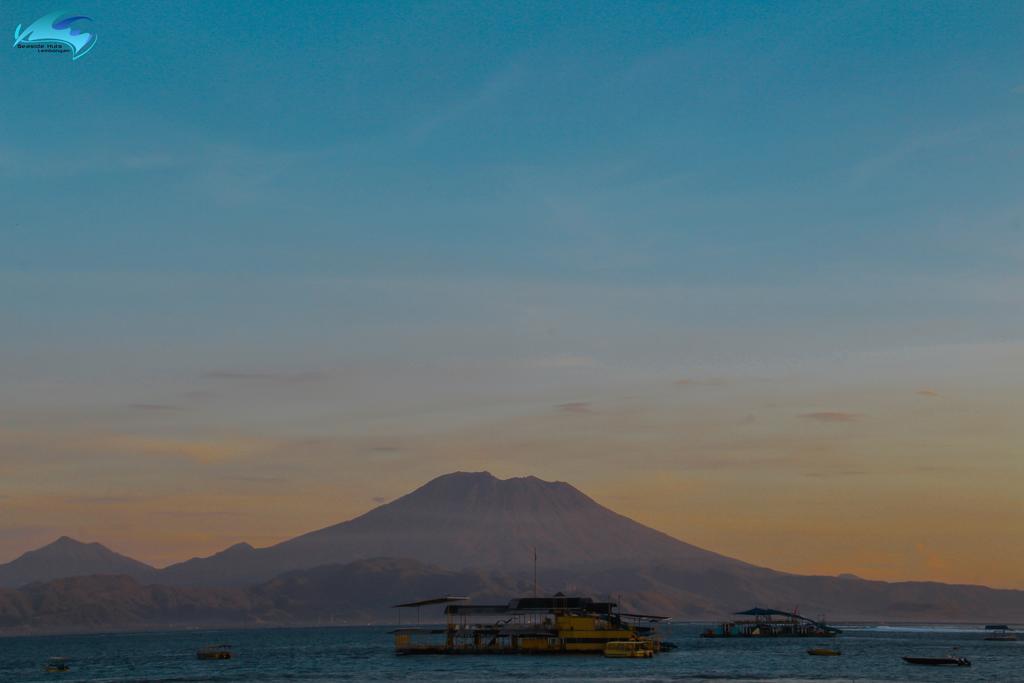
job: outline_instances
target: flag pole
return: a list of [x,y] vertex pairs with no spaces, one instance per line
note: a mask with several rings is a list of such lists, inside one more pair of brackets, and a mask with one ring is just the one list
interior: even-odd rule
[[533,556],[534,582],[533,580],[534,586],[533,595],[537,598],[537,555],[536,548],[534,545],[533,552]]

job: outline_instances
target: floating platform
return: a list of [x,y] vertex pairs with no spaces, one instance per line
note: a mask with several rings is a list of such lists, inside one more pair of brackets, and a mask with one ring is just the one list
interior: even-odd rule
[[823,622],[811,619],[794,612],[788,612],[767,608],[754,607],[748,610],[734,613],[738,616],[753,616],[755,619],[724,622],[716,628],[710,628],[701,633],[702,638],[724,638],[737,637],[741,638],[802,637],[833,637],[841,633],[840,629],[828,625]]
[[[667,617],[621,613],[614,602],[597,602],[587,597],[569,597],[559,594],[552,597],[532,597],[515,599],[504,605],[447,604],[444,611],[447,622],[444,627],[406,627],[393,630],[396,654],[405,655],[441,654],[448,655],[520,654],[535,655],[581,654],[619,656],[648,657],[661,650],[661,641],[656,632],[656,624],[667,621]],[[420,608],[427,605],[461,602],[466,598],[437,598],[395,606],[401,608]]]

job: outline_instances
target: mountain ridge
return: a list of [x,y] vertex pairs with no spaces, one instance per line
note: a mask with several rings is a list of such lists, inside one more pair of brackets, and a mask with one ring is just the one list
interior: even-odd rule
[[155,580],[159,570],[149,565],[116,552],[97,542],[82,542],[65,535],[46,545],[24,553],[10,562],[0,565],[0,587],[15,587],[38,581],[45,581],[79,575],[127,575],[140,580]]
[[[264,583],[244,588],[147,585],[123,575],[73,577],[29,584],[18,589],[0,589],[0,635],[23,634],[296,626],[335,624],[397,623],[401,615],[391,606],[402,602],[448,594],[466,595],[479,604],[503,604],[512,598],[532,593],[531,577],[523,574],[471,570],[453,571],[404,558],[373,558],[288,572]],[[624,612],[655,613],[696,621],[715,621],[751,604],[790,606],[799,599],[802,612],[815,616],[826,614],[830,621],[873,621],[882,613],[888,620],[912,623],[1015,623],[1024,607],[1024,592],[972,586],[911,582],[893,584],[826,577],[777,576],[759,585],[751,585],[738,576],[677,572],[670,567],[647,567],[619,575],[579,575],[556,571],[542,575],[538,591],[546,596],[559,592],[619,600]],[[716,596],[706,592],[705,581],[730,581],[729,589]],[[441,621],[441,607],[424,609],[423,619]],[[946,598],[936,602],[936,589]]]

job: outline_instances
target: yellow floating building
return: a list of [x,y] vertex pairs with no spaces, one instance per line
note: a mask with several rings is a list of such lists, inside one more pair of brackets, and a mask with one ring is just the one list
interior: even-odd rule
[[661,650],[663,645],[656,631],[656,625],[668,619],[659,616],[620,613],[614,602],[596,602],[590,598],[558,595],[551,597],[530,597],[514,599],[505,605],[484,605],[460,604],[465,598],[447,597],[395,605],[400,608],[414,608],[445,603],[446,624],[442,627],[401,627],[393,631],[397,654],[587,654],[640,657],[649,656]]

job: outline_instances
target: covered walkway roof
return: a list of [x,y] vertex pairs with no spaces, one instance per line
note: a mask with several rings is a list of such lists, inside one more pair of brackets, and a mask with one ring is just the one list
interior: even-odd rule
[[768,608],[755,607],[745,611],[735,612],[734,615],[751,616],[783,616],[809,623],[828,631],[832,631],[839,632],[839,629],[834,628],[810,618],[794,613]]
[[393,608],[419,607],[439,604],[443,604],[460,601],[466,601],[470,599],[468,597],[454,596],[445,596],[443,597],[431,598],[429,599],[394,605]]

